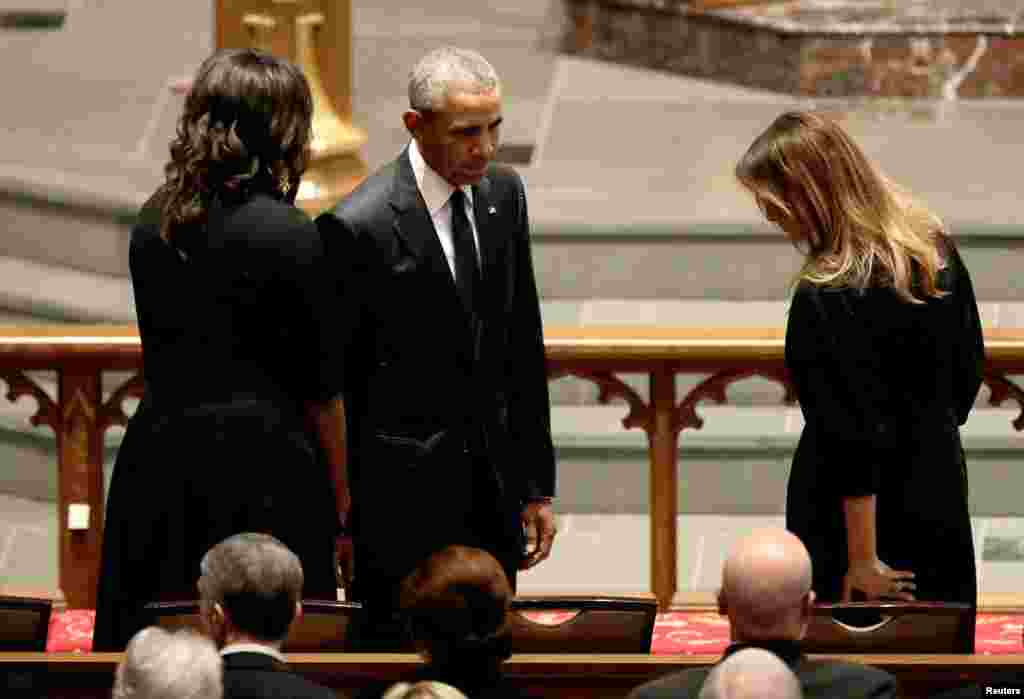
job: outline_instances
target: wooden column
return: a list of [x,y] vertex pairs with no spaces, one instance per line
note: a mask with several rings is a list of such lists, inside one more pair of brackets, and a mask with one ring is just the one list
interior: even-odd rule
[[675,389],[675,373],[669,369],[660,367],[650,373],[650,403],[652,423],[648,431],[650,474],[651,530],[651,573],[652,591],[658,599],[660,608],[667,611],[677,591],[677,521],[678,509],[677,494],[678,486],[677,455],[679,428],[676,416]]
[[[58,399],[59,421],[57,428],[58,469],[59,574],[60,586],[70,608],[95,608],[97,584],[102,543],[104,501],[103,488],[103,455],[102,432],[97,418],[100,410],[101,392],[100,372],[96,369],[67,367],[58,370]],[[77,510],[87,506],[87,518],[82,529],[70,529],[69,513],[73,505]]]

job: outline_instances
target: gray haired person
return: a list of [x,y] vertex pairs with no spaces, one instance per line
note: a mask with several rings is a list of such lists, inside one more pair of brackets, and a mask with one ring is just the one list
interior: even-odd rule
[[498,91],[501,86],[496,70],[483,56],[476,52],[449,46],[431,51],[417,63],[409,74],[408,95],[411,110],[423,112],[443,110],[450,96],[459,92],[477,95],[484,95]]
[[435,681],[422,681],[414,684],[399,682],[391,686],[381,699],[467,699],[466,695],[457,689],[447,684]]
[[282,543],[270,535],[258,533],[240,533],[222,541],[207,552],[201,562],[201,576],[198,582],[202,620],[208,633],[216,643],[224,660],[224,699],[256,699],[287,696],[297,699],[327,699],[334,696],[331,690],[308,681],[290,670],[281,649],[293,620],[301,614],[303,571],[299,558]]
[[126,647],[124,658],[117,668],[112,695],[113,699],[222,699],[222,662],[215,646],[209,639],[190,631],[169,632],[157,627],[146,627],[135,634]]
[[699,699],[802,699],[802,692],[799,681],[791,669],[777,656],[769,651],[757,648],[747,648],[734,653],[716,666],[707,677],[699,693]]

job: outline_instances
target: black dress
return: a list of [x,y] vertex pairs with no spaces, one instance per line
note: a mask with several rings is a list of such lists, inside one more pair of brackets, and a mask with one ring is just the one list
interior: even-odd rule
[[889,288],[829,289],[800,284],[790,307],[786,339],[786,359],[806,423],[794,457],[787,491],[786,524],[808,546],[813,566],[813,587],[820,601],[839,601],[847,565],[847,542],[842,500],[843,496],[877,495],[877,550],[880,559],[894,568],[914,571],[917,600],[976,603],[975,559],[967,495],[967,473],[958,427],[966,421],[982,381],[984,350],[979,314],[969,275],[950,240],[945,268],[940,272],[939,286],[951,294],[918,306],[903,301]]
[[156,599],[195,599],[200,559],[212,545],[237,532],[254,531],[274,534],[299,556],[305,573],[304,597],[335,599],[334,540],[338,524],[333,480],[316,436],[304,417],[308,402],[329,400],[341,393],[340,360],[332,339],[334,304],[317,229],[304,213],[265,194],[229,203],[214,199],[205,230],[183,233],[177,249],[159,237],[161,211],[152,198],[143,208],[131,235],[130,262],[144,362],[145,396],[130,422],[116,459],[107,505],[93,649],[120,650],[143,622],[140,606]]

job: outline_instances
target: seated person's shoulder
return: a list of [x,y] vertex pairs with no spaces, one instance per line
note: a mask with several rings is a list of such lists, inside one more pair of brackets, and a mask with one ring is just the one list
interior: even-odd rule
[[256,694],[259,688],[264,688],[268,691],[273,691],[285,696],[307,699],[334,699],[335,693],[327,687],[317,684],[293,671],[270,671],[262,670],[255,672],[227,668],[224,673],[224,699],[231,699],[255,696],[271,696],[271,694]]
[[825,696],[830,688],[842,686],[845,698],[852,699],[859,697],[871,697],[875,699],[882,699],[895,696],[896,682],[894,677],[886,671],[864,664],[841,661],[802,659],[794,669],[804,688],[805,697],[812,699],[816,696]]
[[299,696],[298,690],[301,688],[301,696],[312,698],[317,697],[321,699],[334,699],[336,696],[332,690],[327,687],[315,683],[299,675],[295,674],[294,676],[297,681],[296,693],[291,696]]
[[695,696],[699,690],[710,671],[708,667],[693,668],[672,673],[638,686],[628,695],[629,699],[659,699],[663,698]]

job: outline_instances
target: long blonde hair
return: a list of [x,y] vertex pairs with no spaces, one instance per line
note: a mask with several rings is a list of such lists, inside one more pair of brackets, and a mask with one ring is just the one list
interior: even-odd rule
[[794,221],[801,231],[799,243],[806,243],[806,259],[795,281],[805,281],[818,286],[865,288],[872,286],[889,286],[907,302],[918,303],[947,294],[938,288],[937,277],[943,262],[939,249],[945,245],[941,221],[893,182],[877,171],[837,122],[819,113],[794,111],[781,115],[755,140],[736,166],[735,174],[740,183],[753,194],[762,207],[772,206]]

